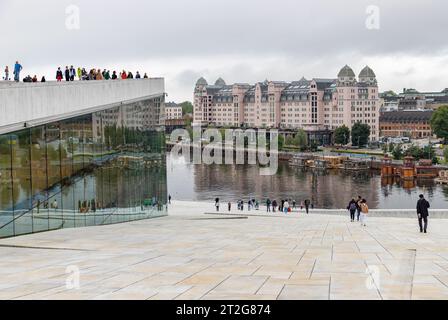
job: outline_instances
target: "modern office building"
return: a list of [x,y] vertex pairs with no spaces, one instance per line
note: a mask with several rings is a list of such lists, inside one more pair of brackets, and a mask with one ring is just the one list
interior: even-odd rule
[[65,83],[0,83],[0,111],[4,116],[0,121],[0,238],[63,228],[111,224],[166,215],[167,196],[165,148],[163,113],[165,92],[163,78],[119,81],[92,81]]
[[379,115],[380,103],[376,76],[372,69],[365,67],[360,73],[357,80],[355,73],[348,65],[341,69],[336,79],[322,79],[316,78],[311,80],[303,79],[289,83],[280,81],[267,81],[258,83],[254,85],[237,83],[232,85],[227,85],[223,79],[219,78],[214,85],[209,85],[203,77],[197,81],[194,91],[194,124],[206,126],[210,125],[238,127],[297,129],[302,128],[308,132],[332,130],[344,125],[350,128],[357,122],[365,123],[371,127],[371,140],[379,140]]

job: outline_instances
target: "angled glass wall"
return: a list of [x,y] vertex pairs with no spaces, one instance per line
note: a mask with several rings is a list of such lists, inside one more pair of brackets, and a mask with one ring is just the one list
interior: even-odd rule
[[163,97],[146,100],[87,115],[34,127],[11,133],[0,135],[0,238],[58,229],[118,223],[166,215],[167,194],[166,177],[166,162],[164,128],[159,125]]

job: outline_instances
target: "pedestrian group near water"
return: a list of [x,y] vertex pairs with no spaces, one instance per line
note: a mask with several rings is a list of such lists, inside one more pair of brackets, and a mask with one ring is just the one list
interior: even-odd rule
[[[278,203],[276,199],[271,201],[268,197],[265,203],[267,212],[277,212],[286,214],[291,213],[295,210],[301,211],[305,210],[306,214],[310,214],[310,208],[314,210],[314,205],[308,198],[300,203],[300,210],[295,200],[280,200]],[[366,199],[359,195],[357,199],[352,198],[347,207],[350,217],[350,222],[360,222],[361,227],[366,227],[369,213],[369,207]],[[430,203],[425,199],[423,194],[420,194],[416,207],[419,226],[421,233],[427,233]],[[259,210],[261,204],[255,199],[249,199],[246,203],[241,199],[236,202],[238,212],[239,211],[243,211],[246,207],[248,211],[255,210]],[[220,198],[215,198],[215,208],[218,213],[220,210]],[[227,202],[227,208],[229,212],[232,210],[232,202]]]

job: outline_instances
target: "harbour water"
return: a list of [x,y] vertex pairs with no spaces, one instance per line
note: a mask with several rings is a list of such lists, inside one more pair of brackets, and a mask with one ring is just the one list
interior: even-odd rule
[[382,179],[379,172],[374,171],[364,172],[345,172],[341,170],[330,170],[325,172],[301,169],[289,166],[288,162],[280,162],[277,174],[273,176],[260,176],[258,165],[195,165],[187,162],[182,157],[174,159],[168,155],[167,163],[168,189],[173,198],[179,200],[208,201],[212,202],[217,196],[224,203],[230,201],[235,202],[239,199],[246,201],[253,198],[263,202],[268,197],[272,200],[290,199],[296,200],[298,204],[306,199],[310,199],[316,208],[329,209],[340,209],[345,208],[351,198],[360,195],[366,199],[372,209],[413,209],[420,193],[424,193],[434,209],[448,209],[448,186],[437,185],[433,180],[426,181],[404,182],[394,179]]

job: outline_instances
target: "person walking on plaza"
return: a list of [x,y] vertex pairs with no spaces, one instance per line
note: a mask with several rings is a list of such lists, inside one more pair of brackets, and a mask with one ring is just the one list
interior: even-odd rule
[[139,72],[137,70],[135,78],[137,79],[141,79],[141,76]]
[[277,206],[277,201],[275,200],[273,200],[272,204],[272,208],[273,212],[276,212]]
[[266,200],[267,212],[271,212],[271,201],[269,198]]
[[83,76],[81,67],[78,67],[77,72],[77,76],[79,81],[83,80],[82,79],[82,74]]
[[9,68],[7,65],[5,68],[5,75],[4,79],[5,81],[9,81]]
[[355,199],[352,199],[349,203],[347,209],[350,213],[350,217],[352,223],[353,222],[355,221],[355,214],[357,210],[358,207],[356,202]]
[[425,199],[423,194],[421,194],[417,203],[417,208],[416,206],[418,218],[420,230],[421,233],[427,233],[427,230],[429,213],[428,209],[430,208],[430,203]]
[[21,72],[23,68],[21,64],[17,61],[16,62],[16,63],[14,67],[14,80],[15,82],[19,82],[20,80],[20,72]]
[[171,204],[171,198],[172,200],[171,193],[168,197],[168,203]]
[[127,74],[125,70],[123,70],[123,72],[121,74],[121,78],[122,80],[126,80],[127,78]]
[[61,82],[63,78],[63,74],[61,68],[59,67],[56,73],[56,78],[57,82]]
[[288,214],[289,210],[289,203],[286,199],[283,205],[283,209],[285,214]]
[[361,196],[358,196],[357,205],[357,221],[360,221],[361,210],[362,198]]
[[147,74],[148,73],[145,73],[143,78],[146,79],[148,79],[149,78]]
[[361,226],[366,226],[366,223],[369,210],[366,199],[362,199],[361,202],[361,214],[360,218],[361,222]]
[[113,80],[117,80],[118,78],[116,72],[117,71],[113,71],[111,79]]
[[231,207],[232,205],[230,201],[228,203],[228,211],[231,212]]
[[216,211],[219,212],[220,203],[220,199],[218,197],[217,199],[216,197],[215,202]]
[[44,83],[46,82],[46,80],[45,76],[42,76],[41,82]]
[[295,200],[293,200],[292,203],[292,207],[293,209],[297,209],[297,205]]
[[304,203],[305,205],[306,213],[309,214],[309,210],[311,202],[309,199],[306,199]]

